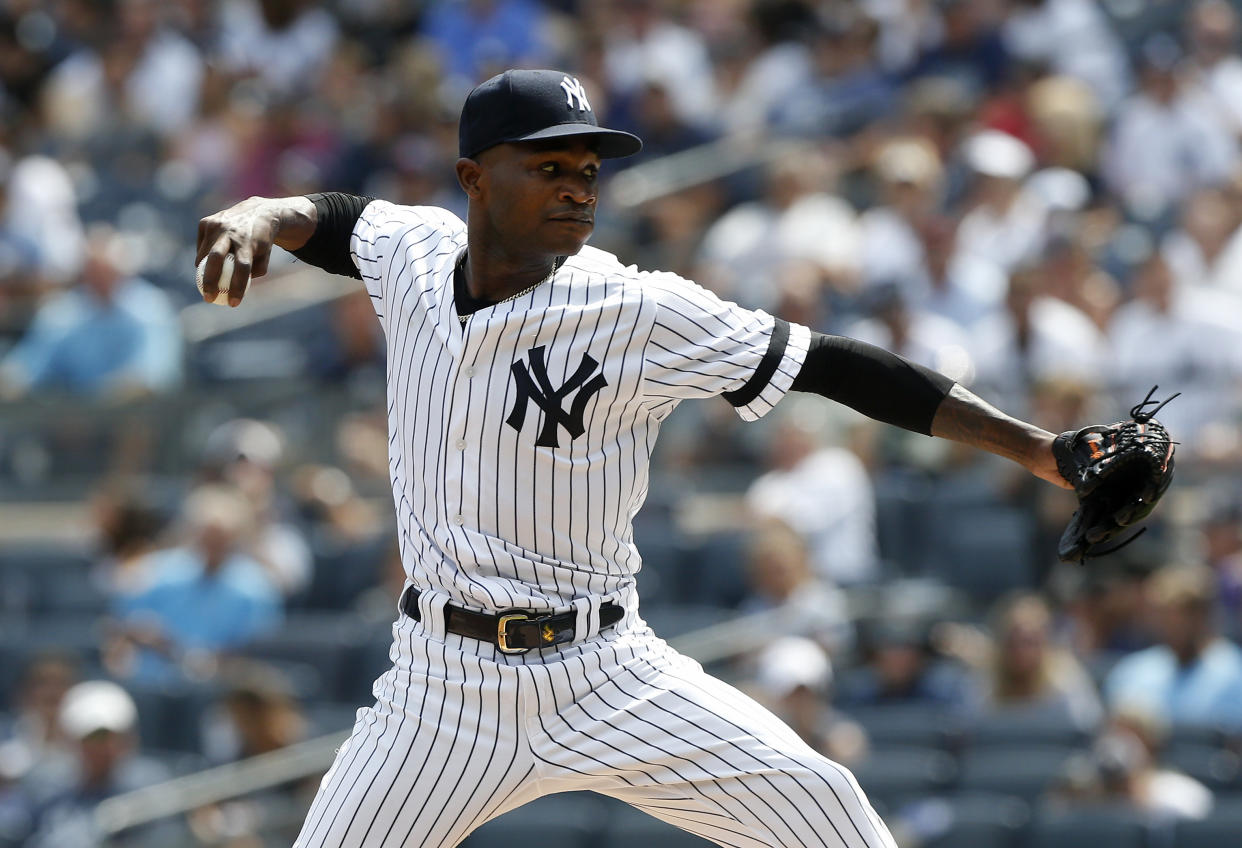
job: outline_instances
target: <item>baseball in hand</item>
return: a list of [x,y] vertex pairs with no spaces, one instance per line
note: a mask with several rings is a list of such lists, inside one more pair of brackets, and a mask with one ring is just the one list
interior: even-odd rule
[[[248,275],[244,281],[239,292],[232,292],[229,287],[231,285],[234,268],[234,257],[231,253],[225,255],[222,265],[220,277],[220,283],[216,297],[211,302],[217,305],[229,306],[229,297],[231,293],[240,296],[244,296],[249,287],[250,279]],[[196,284],[200,294],[204,294],[204,273],[208,257],[204,257],[197,266],[196,279]]]

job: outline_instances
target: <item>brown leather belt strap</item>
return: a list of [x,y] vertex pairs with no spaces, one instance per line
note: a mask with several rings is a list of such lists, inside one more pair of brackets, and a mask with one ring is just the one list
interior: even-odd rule
[[[525,610],[508,610],[497,613],[481,613],[448,604],[444,611],[446,630],[451,633],[494,644],[503,654],[521,654],[533,649],[550,647],[574,641],[578,612],[546,614]],[[601,605],[599,612],[601,630],[615,624],[624,617],[624,609],[613,601]],[[419,592],[411,587],[403,595],[401,609],[410,617],[417,621],[421,616],[418,605]]]

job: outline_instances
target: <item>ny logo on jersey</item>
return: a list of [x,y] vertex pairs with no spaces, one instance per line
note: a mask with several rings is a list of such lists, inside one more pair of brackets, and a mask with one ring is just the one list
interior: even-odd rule
[[565,90],[567,98],[567,107],[573,108],[576,98],[578,111],[592,111],[590,104],[586,97],[586,93],[584,88],[578,79],[564,76],[560,84],[561,87]]
[[[585,352],[577,369],[560,388],[554,390],[548,378],[545,361],[545,346],[539,346],[528,351],[529,367],[520,360],[511,366],[517,393],[513,408],[506,420],[507,424],[520,432],[525,422],[528,401],[532,400],[544,413],[543,424],[536,442],[536,446],[559,447],[558,429],[563,426],[573,440],[585,431],[583,420],[586,407],[591,398],[608,383],[602,373],[592,375],[600,364]],[[563,400],[574,391],[578,392],[572,401],[568,413],[562,407]]]

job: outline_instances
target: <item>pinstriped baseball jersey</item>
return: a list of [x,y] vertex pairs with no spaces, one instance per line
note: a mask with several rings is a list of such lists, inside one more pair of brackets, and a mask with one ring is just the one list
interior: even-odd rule
[[641,560],[632,540],[631,521],[647,494],[648,461],[661,422],[682,399],[728,394],[742,419],[765,415],[789,388],[805,356],[810,331],[722,301],[702,288],[673,274],[641,272],[590,246],[565,261],[547,280],[512,298],[459,319],[454,300],[453,271],[466,246],[465,224],[444,209],[369,203],[354,229],[350,247],[387,337],[390,470],[405,568],[418,588],[441,590],[454,603],[480,609],[563,609],[581,597],[628,598]]

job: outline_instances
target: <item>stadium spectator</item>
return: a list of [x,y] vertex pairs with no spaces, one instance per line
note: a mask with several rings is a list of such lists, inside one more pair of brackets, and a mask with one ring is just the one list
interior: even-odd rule
[[809,639],[793,636],[776,639],[756,657],[755,683],[758,696],[811,747],[837,762],[850,767],[865,758],[868,747],[866,734],[858,724],[832,707],[831,698],[833,672],[831,660],[820,645]]
[[946,215],[928,215],[916,222],[915,231],[922,249],[923,262],[916,272],[901,282],[911,308],[952,321],[957,327],[968,330],[980,320],[1000,309],[1007,285],[1005,272],[997,263],[958,252],[955,245],[958,221]]
[[917,705],[939,709],[961,716],[973,715],[978,712],[980,694],[972,678],[958,662],[939,658],[930,644],[928,622],[904,617],[892,616],[868,621],[860,627],[863,664],[839,688],[839,701],[844,708],[860,710],[868,706],[895,705]]
[[1199,781],[1175,770],[1160,766],[1155,762],[1153,730],[1150,720],[1139,714],[1120,713],[1112,718],[1095,739],[1090,749],[1072,757],[1054,791],[1054,798],[1072,804],[1110,804],[1128,807],[1157,821],[1172,819],[1202,819],[1208,815],[1214,804],[1213,793]]
[[875,505],[871,478],[857,455],[846,448],[820,444],[823,421],[812,401],[805,406],[792,403],[781,414],[769,444],[768,471],[753,482],[746,495],[747,506],[757,516],[784,520],[805,539],[816,575],[832,585],[847,586],[875,580],[878,566],[875,532]]
[[1140,399],[1152,384],[1177,385],[1185,395],[1161,412],[1161,421],[1190,445],[1187,450],[1204,449],[1197,437],[1212,423],[1232,420],[1241,402],[1233,382],[1242,370],[1242,319],[1238,318],[1241,301],[1234,293],[1178,287],[1168,264],[1158,252],[1137,267],[1132,283],[1134,298],[1117,308],[1108,327],[1108,344],[1113,358],[1120,364],[1113,375],[1122,397]]
[[969,383],[975,373],[968,351],[968,338],[962,326],[942,315],[912,306],[898,282],[877,283],[870,287],[863,299],[871,315],[849,326],[846,335],[895,352],[912,361],[934,369],[964,383]]
[[93,577],[109,596],[133,594],[146,588],[153,577],[148,556],[156,550],[159,536],[167,520],[142,491],[141,484],[131,481],[111,483],[97,491],[91,501],[92,513],[96,533],[99,559],[95,565]]
[[1104,350],[1104,338],[1088,316],[1069,304],[1046,295],[1046,283],[1039,266],[1024,266],[1010,273],[1003,311],[981,320],[970,337],[978,384],[990,400],[1005,408],[1025,409],[1029,403],[1034,385],[1039,382],[1061,378],[1072,378],[1098,388],[1099,371],[1097,367]]
[[1107,110],[1119,102],[1129,88],[1129,70],[1124,49],[1099,5],[1091,0],[1017,0],[1009,4],[1010,9],[1002,28],[1004,43],[1015,58],[1086,82]]
[[1036,193],[1026,189],[1024,183],[1035,168],[1034,154],[1026,144],[1009,134],[996,130],[984,130],[968,138],[963,145],[962,156],[975,181],[972,194],[968,201],[969,210],[961,221],[957,233],[957,249],[966,255],[992,262],[1007,270],[1035,260],[1043,246],[1049,211],[1047,205]]
[[549,49],[544,40],[547,27],[546,12],[542,4],[533,0],[434,0],[428,4],[422,24],[423,34],[435,44],[442,65],[456,87],[466,91],[477,82],[511,67],[541,67],[547,64]]
[[196,47],[172,26],[173,8],[156,0],[123,0],[116,4],[116,21],[96,35],[98,48],[82,47],[58,65],[47,82],[48,96],[62,114],[74,113],[72,120],[83,138],[96,131],[104,124],[121,118],[166,138],[186,128],[197,112],[206,63]]
[[222,424],[208,435],[204,448],[203,469],[206,480],[223,482],[237,490],[247,501],[250,524],[241,542],[245,553],[264,568],[268,579],[283,595],[289,596],[305,588],[311,578],[312,560],[310,548],[301,530],[282,516],[285,508],[275,474],[283,458],[284,442],[282,435],[273,425],[252,419],[237,419]]
[[1192,77],[1213,99],[1218,109],[1226,118],[1235,135],[1242,133],[1242,58],[1237,55],[1238,34],[1237,10],[1224,0],[1197,0],[1188,11],[1186,25],[1189,54],[1188,70]]
[[1217,591],[1214,575],[1206,566],[1169,566],[1153,575],[1148,589],[1159,630],[1160,644],[1121,659],[1108,676],[1105,688],[1112,709],[1147,713],[1162,723],[1174,725],[1218,725],[1236,731],[1242,728],[1242,714],[1237,707],[1242,701],[1242,649],[1219,636],[1215,618]]
[[898,136],[886,140],[876,152],[871,168],[878,190],[878,202],[859,215],[863,278],[867,284],[890,280],[909,280],[917,278],[925,266],[923,246],[918,236],[918,225],[938,208],[944,188],[944,174],[939,152],[931,142],[923,138]]
[[241,551],[251,524],[248,504],[241,494],[221,486],[202,487],[187,497],[182,514],[190,536],[185,544],[152,555],[149,566],[155,575],[150,586],[137,594],[115,598],[114,613],[117,619],[118,642],[110,652],[112,672],[141,683],[174,681],[186,677],[195,678],[213,674],[220,653],[240,646],[278,625],[282,611],[281,599],[263,566]]
[[1169,34],[1159,33],[1145,40],[1140,53],[1141,85],[1118,109],[1110,145],[1104,155],[1104,174],[1112,191],[1121,198],[1129,211],[1138,219],[1152,221],[1169,214],[1172,206],[1200,187],[1228,179],[1238,163],[1238,143],[1221,112],[1204,90],[1180,69],[1183,58],[1180,46]]
[[761,521],[752,534],[748,551],[749,591],[742,608],[746,611],[781,610],[782,623],[792,632],[811,637],[832,654],[841,655],[852,645],[852,635],[845,596],[834,586],[816,575],[812,569],[804,539],[786,523],[779,519],[769,518]]
[[28,253],[34,271],[45,281],[59,285],[67,284],[80,275],[86,250],[85,235],[72,180],[64,165],[49,156],[31,153],[24,155],[22,150],[7,151],[0,147],[0,160],[4,165],[0,172],[4,177],[0,195],[4,201],[0,208],[6,240],[12,241],[22,253]]
[[772,309],[780,298],[779,271],[788,264],[801,261],[815,268],[824,281],[844,289],[853,289],[858,270],[856,214],[847,203],[832,193],[834,163],[819,151],[809,148],[772,161],[766,168],[763,198],[736,206],[720,218],[704,234],[700,257],[700,279],[722,297],[766,309]]
[[96,224],[89,237],[87,260],[79,283],[74,289],[53,296],[39,309],[26,334],[0,364],[0,392],[14,398],[34,390],[71,393],[106,398],[123,398],[172,389],[181,381],[182,345],[179,326],[166,294],[132,272],[133,245],[109,226]]
[[984,710],[990,713],[1025,717],[1042,716],[1085,731],[1093,731],[1101,722],[1103,711],[1092,681],[1070,652],[1052,644],[1052,615],[1046,603],[1036,594],[1020,594],[1001,603],[996,613],[991,638],[971,639],[964,630],[958,650],[980,669]]
[[[165,780],[169,775],[161,764],[138,754],[137,709],[130,695],[117,684],[104,680],[91,680],[76,685],[65,694],[59,715],[62,731],[72,740],[75,762],[62,787],[35,805],[33,832],[23,844],[29,848],[59,848],[70,845],[76,848],[90,848],[104,844],[94,813],[99,801]],[[137,846],[167,844],[169,829],[158,826],[128,834],[128,843]]]
[[1194,193],[1182,205],[1179,226],[1168,233],[1161,243],[1161,252],[1180,287],[1203,287],[1210,291],[1242,292],[1242,232],[1239,228],[1240,216],[1229,196],[1220,187],[1208,187]]
[[11,722],[2,729],[3,737],[0,741],[0,772],[10,781],[25,780],[28,792],[36,796],[47,794],[37,776],[32,779],[29,774],[64,775],[72,758],[72,741],[66,734],[59,721],[59,714],[66,692],[79,680],[79,662],[70,655],[47,653],[37,655],[28,660],[22,672],[13,697],[13,714]]
[[305,0],[232,0],[219,6],[218,15],[219,50],[222,66],[237,77],[258,76],[265,88],[281,98],[308,89],[326,63],[339,36],[337,21],[331,12]]

